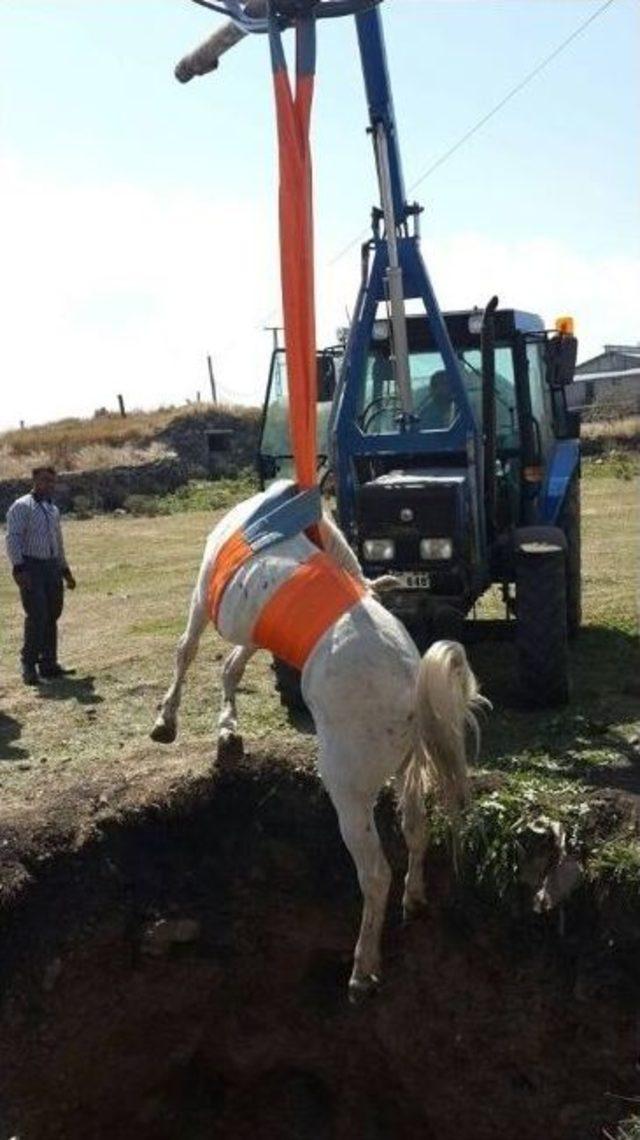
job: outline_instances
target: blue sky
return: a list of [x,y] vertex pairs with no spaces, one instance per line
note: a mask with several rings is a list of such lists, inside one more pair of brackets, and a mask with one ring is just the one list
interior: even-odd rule
[[[255,36],[224,59],[217,74],[181,87],[172,76],[173,64],[212,30],[218,17],[184,0],[3,0],[0,15],[2,326],[0,361],[3,379],[0,427],[114,407],[118,391],[132,407],[178,402],[207,390],[206,355],[211,353],[222,392],[242,402],[259,399],[264,385],[270,341],[262,326],[279,318],[275,139],[266,41]],[[550,324],[558,313],[574,313],[584,359],[607,342],[640,340],[637,312],[639,276],[639,106],[637,82],[640,9],[635,0],[616,0],[586,31],[414,192],[425,206],[423,251],[443,308],[481,304],[495,291],[504,303],[539,311]],[[383,13],[405,172],[408,187],[601,4],[587,0],[385,0]],[[355,295],[359,263],[357,245],[336,261],[336,253],[365,230],[376,191],[355,33],[350,19],[321,24],[314,129],[316,240],[319,341],[331,341]]]

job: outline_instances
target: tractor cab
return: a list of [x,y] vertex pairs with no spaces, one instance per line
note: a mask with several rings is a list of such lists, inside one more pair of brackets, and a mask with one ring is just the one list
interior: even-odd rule
[[[405,416],[396,383],[390,322],[376,319],[361,367],[352,369],[338,391],[332,421],[333,461],[337,474],[339,520],[358,552],[366,573],[373,577],[390,569],[410,585],[429,582],[429,588],[466,612],[481,591],[494,580],[504,553],[504,535],[512,528],[553,521],[545,498],[560,442],[576,434],[575,424],[566,410],[565,389],[575,362],[575,340],[565,334],[549,336],[540,317],[509,309],[492,312],[490,343],[483,339],[483,312],[478,310],[444,313],[444,321],[458,365],[458,378],[446,369],[425,315],[406,317],[412,413]],[[413,593],[404,600],[409,609],[421,609],[423,600]]]

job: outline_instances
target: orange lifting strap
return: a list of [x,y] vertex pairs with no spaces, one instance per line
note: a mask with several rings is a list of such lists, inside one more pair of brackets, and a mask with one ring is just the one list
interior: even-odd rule
[[265,604],[252,632],[252,643],[269,649],[273,654],[297,669],[302,670],[310,654],[321,637],[346,612],[355,606],[365,594],[365,588],[323,552],[319,552],[298,567],[287,581]]
[[269,33],[277,119],[280,174],[279,204],[281,273],[292,448],[298,485],[302,490],[315,486],[317,465],[316,421],[317,415],[312,188],[312,171],[309,134],[315,67],[315,20],[305,19],[296,24],[296,83],[295,98],[292,93],[281,37],[275,21],[271,21]]

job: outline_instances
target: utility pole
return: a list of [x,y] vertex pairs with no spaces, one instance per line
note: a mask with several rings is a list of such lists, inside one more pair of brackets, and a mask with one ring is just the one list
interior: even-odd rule
[[284,331],[283,326],[264,326],[264,331],[272,332],[273,342],[273,351],[277,350],[280,346],[279,341],[279,333]]
[[126,417],[126,412],[124,403],[124,399],[122,395],[118,395],[117,397],[120,409],[120,413],[122,417]]
[[209,375],[212,397],[212,401],[215,406],[217,402],[216,386],[215,379],[212,364],[211,356],[207,354],[207,360]]

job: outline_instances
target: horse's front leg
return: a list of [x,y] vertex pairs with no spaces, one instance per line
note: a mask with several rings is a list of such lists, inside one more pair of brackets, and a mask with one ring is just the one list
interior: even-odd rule
[[200,639],[208,620],[206,604],[200,597],[197,589],[192,596],[187,626],[177,645],[175,667],[173,680],[160,705],[159,713],[150,735],[153,740],[164,743],[170,743],[175,740],[177,733],[177,714],[180,704],[182,687],[185,675],[197,652]]
[[219,762],[231,761],[241,758],[243,754],[243,741],[237,730],[236,692],[244,673],[247,663],[256,651],[255,647],[236,646],[228,656],[224,664],[222,674],[223,698],[218,723],[218,733],[217,756]]

